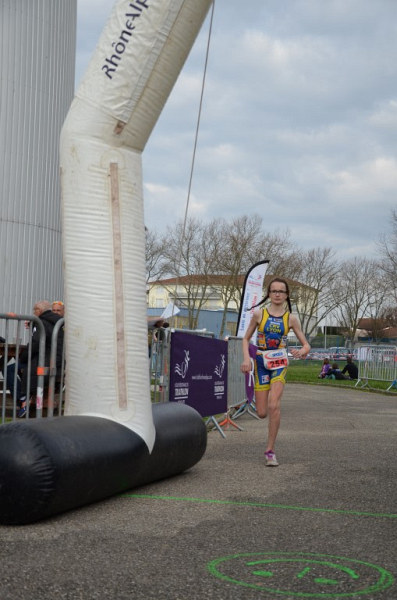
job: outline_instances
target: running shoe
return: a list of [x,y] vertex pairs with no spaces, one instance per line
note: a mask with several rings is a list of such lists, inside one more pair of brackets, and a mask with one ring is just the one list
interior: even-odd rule
[[19,410],[17,412],[17,418],[24,418],[26,416],[27,410],[26,406],[19,408]]
[[271,450],[270,450],[266,452],[265,451],[266,465],[267,466],[277,467],[279,464],[276,458],[276,457],[275,453]]

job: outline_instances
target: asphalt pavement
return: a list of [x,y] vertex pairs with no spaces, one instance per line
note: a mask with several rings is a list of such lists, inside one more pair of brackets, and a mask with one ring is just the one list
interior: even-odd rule
[[209,433],[207,450],[201,461],[186,473],[32,525],[0,528],[1,554],[0,600],[89,600],[93,599],[176,600],[289,600],[310,598],[380,600],[397,600],[397,530],[396,473],[397,397],[340,388],[287,384],[282,403],[282,422],[276,449],[280,467],[266,468],[263,454],[267,423],[245,413],[236,421],[243,431],[228,426],[225,440],[215,429]]

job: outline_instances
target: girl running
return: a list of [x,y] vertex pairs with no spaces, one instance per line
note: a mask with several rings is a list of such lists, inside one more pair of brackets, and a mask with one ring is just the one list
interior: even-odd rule
[[[302,347],[298,349],[290,349],[294,358],[305,358],[310,350],[310,346],[303,334],[299,320],[296,315],[292,315],[288,284],[284,279],[275,278],[269,283],[266,296],[256,307],[249,325],[242,342],[243,346],[243,361],[241,365],[241,371],[248,374],[251,370],[251,360],[249,354],[250,339],[257,329],[257,352],[254,366],[255,378],[255,401],[257,414],[261,419],[269,415],[268,428],[268,436],[265,454],[266,466],[279,466],[274,450],[280,423],[280,401],[283,393],[288,362],[287,353],[287,337],[289,330],[293,330]],[[262,308],[256,308],[264,304],[270,298],[270,303]]]

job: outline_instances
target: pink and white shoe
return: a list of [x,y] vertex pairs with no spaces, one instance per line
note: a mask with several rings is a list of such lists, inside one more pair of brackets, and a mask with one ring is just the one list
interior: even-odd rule
[[279,466],[279,464],[276,458],[276,457],[275,453],[271,450],[270,450],[266,452],[265,451],[266,465],[267,466],[275,467]]

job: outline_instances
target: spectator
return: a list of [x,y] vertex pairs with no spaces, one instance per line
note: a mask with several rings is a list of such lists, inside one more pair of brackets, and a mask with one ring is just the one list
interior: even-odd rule
[[[40,366],[38,362],[39,358],[39,347],[40,335],[37,327],[33,332],[31,340],[31,357],[30,382],[28,379],[28,369],[24,369],[22,376],[21,387],[20,407],[16,417],[21,418],[25,417],[27,410],[27,391],[30,383],[30,395],[35,395],[37,391],[37,367]],[[48,367],[50,363],[51,343],[53,330],[56,323],[61,317],[51,310],[52,306],[48,301],[42,300],[34,304],[33,311],[34,315],[40,319],[44,326],[46,336],[45,345],[45,366]],[[62,365],[63,343],[64,332],[62,328],[58,332],[58,337],[56,357],[56,368],[60,370]],[[21,363],[27,363],[29,356],[29,346],[22,351],[20,358]],[[45,383],[48,383],[48,375],[45,379]]]
[[[17,403],[19,403],[19,399],[21,392],[21,381],[22,369],[27,365],[21,364],[19,359],[14,362],[9,362],[6,366],[6,382],[7,388],[10,392],[11,396],[16,399]],[[0,372],[4,373],[5,366],[4,364],[5,360],[5,356],[1,356],[0,361]],[[15,379],[15,370],[18,363],[17,377]],[[5,344],[6,340],[0,337],[0,342]],[[16,393],[14,388],[16,382]],[[10,360],[10,357],[7,358]]]
[[325,378],[330,379],[343,380],[348,379],[342,373],[337,363],[333,363],[331,369],[328,373]]
[[[15,362],[7,365],[7,388],[10,392],[11,396],[15,399],[18,407],[20,403],[19,401],[21,394],[21,379],[23,370],[27,365],[22,363],[18,360],[18,370],[16,380],[15,377],[15,371],[17,363]],[[15,389],[15,382],[16,384],[16,392]]]
[[318,374],[318,378],[325,378],[328,374],[331,369],[331,366],[329,362],[329,358],[324,358],[322,368],[319,375]]
[[155,329],[156,329],[162,326],[164,322],[164,319],[159,319],[155,321],[148,322],[148,352],[149,358],[151,357],[152,349],[152,343],[157,340],[156,335]]
[[151,357],[152,351],[152,346],[153,342],[163,341],[165,337],[165,333],[164,330],[169,327],[169,323],[165,321],[161,318],[160,318],[153,322],[153,321],[148,323],[148,348],[149,358]]
[[64,303],[61,301],[54,301],[52,304],[52,312],[53,312],[63,318],[64,316]]
[[342,369],[342,374],[348,373],[350,380],[354,380],[358,379],[358,369],[357,364],[353,363],[352,356],[347,356],[346,361],[347,361],[345,366],[343,370]]
[[[4,368],[4,357],[2,354],[0,357],[0,373],[2,373]],[[5,338],[4,338],[0,336],[0,344],[5,344],[6,342]]]
[[164,341],[165,337],[165,329],[169,328],[169,323],[167,322],[162,321],[162,324],[160,325],[155,324],[155,327],[153,331],[153,341]]
[[[5,357],[2,353],[0,356],[0,374],[3,374],[5,367]],[[6,343],[6,339],[1,336],[0,337],[0,344],[4,344]],[[7,378],[8,376],[8,366],[7,368]]]

